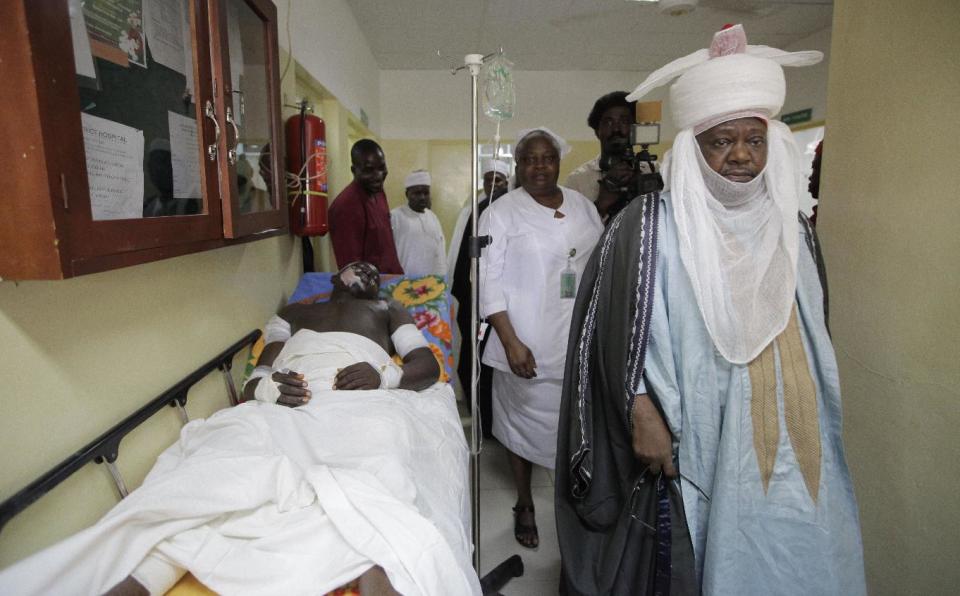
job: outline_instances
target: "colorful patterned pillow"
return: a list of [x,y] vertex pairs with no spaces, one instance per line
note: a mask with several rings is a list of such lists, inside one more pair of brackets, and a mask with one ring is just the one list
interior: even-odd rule
[[[443,277],[433,275],[415,278],[408,278],[393,274],[383,274],[381,278],[381,297],[394,299],[407,308],[418,327],[425,336],[441,367],[441,381],[449,382],[454,369],[452,328],[453,310],[450,295]],[[288,302],[306,304],[328,300],[332,289],[332,273],[305,273]],[[244,379],[251,373],[263,348],[262,338],[252,347],[245,372]]]

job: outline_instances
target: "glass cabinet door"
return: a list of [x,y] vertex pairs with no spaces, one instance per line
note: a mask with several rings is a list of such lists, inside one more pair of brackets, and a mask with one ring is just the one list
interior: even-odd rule
[[90,211],[79,214],[86,239],[81,251],[93,255],[138,250],[219,237],[220,212],[216,163],[210,159],[206,146],[215,142],[217,123],[204,117],[203,102],[211,100],[209,41],[205,4],[199,0],[67,0],[69,10]]
[[75,48],[82,122],[93,220],[127,219],[200,214],[206,211],[201,184],[202,157],[200,153],[195,91],[191,14],[189,0],[71,0],[71,19],[83,19],[79,47]]
[[278,53],[276,34],[276,10],[272,2],[261,0],[220,0],[211,6],[211,27],[219,41],[221,59],[215,67],[217,109],[226,125],[221,137],[220,173],[224,236],[231,238],[283,227],[286,221],[285,197],[283,193],[282,140],[279,124],[279,80],[277,71]]

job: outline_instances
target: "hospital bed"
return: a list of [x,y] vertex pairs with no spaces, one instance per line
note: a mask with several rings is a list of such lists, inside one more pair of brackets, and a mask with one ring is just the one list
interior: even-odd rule
[[[105,466],[112,478],[121,499],[127,496],[128,490],[116,464],[124,437],[153,415],[169,407],[176,408],[183,424],[190,422],[186,407],[191,387],[210,374],[219,371],[223,378],[230,405],[237,405],[243,399],[234,382],[232,367],[236,357],[246,352],[248,356],[244,379],[251,372],[263,346],[262,332],[255,329],[236,342],[52,469],[0,504],[0,531],[15,516],[91,461]],[[381,295],[395,299],[406,307],[427,339],[441,369],[441,381],[448,382],[455,373],[453,356],[452,317],[449,294],[442,278],[433,276],[415,279],[384,275],[381,284]],[[327,300],[332,289],[331,273],[309,273],[304,275],[289,302],[310,303]],[[188,573],[168,594],[175,596],[213,593]],[[329,593],[341,596],[360,593],[354,580]]]

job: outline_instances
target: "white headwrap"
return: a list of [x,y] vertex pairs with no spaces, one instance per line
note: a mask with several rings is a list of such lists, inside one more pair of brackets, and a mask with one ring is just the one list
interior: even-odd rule
[[517,135],[517,143],[518,147],[522,141],[528,136],[534,133],[543,133],[549,138],[557,150],[561,159],[572,150],[564,139],[546,127],[536,127],[522,130]]
[[498,159],[488,158],[483,158],[482,163],[481,174],[484,175],[490,172],[495,172],[503,174],[505,176],[510,176],[510,165],[506,161]]
[[[781,65],[799,66],[817,63],[823,56],[820,52],[789,53],[764,46],[749,46],[741,25],[717,33],[710,48],[695,52],[656,71],[626,99],[633,102],[655,88],[680,77],[670,90],[671,109],[680,131],[664,160],[663,171],[677,227],[681,260],[691,280],[701,314],[716,348],[727,361],[742,364],[752,361],[786,326],[795,299],[797,254],[799,245],[798,202],[803,185],[799,165],[800,155],[788,126],[771,119],[780,111],[786,92]],[[734,183],[720,176],[705,163],[695,135],[725,121],[751,116],[768,121],[767,164],[764,172],[749,183]]]
[[431,177],[428,171],[424,170],[417,170],[412,172],[406,177],[404,182],[405,188],[409,188],[413,186],[431,186]]

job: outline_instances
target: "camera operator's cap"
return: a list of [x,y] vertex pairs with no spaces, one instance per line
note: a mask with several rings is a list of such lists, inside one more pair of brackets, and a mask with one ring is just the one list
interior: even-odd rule
[[627,97],[627,101],[637,101],[652,90],[678,79],[670,88],[670,102],[675,125],[681,130],[693,128],[696,133],[731,119],[752,116],[769,119],[779,113],[785,98],[785,83],[782,66],[807,66],[820,62],[824,55],[818,51],[787,52],[766,46],[747,45],[744,28],[740,24],[723,29],[714,35],[710,48],[702,49],[674,61],[652,73]]
[[503,160],[490,158],[483,158],[481,165],[481,174],[484,175],[490,172],[496,172],[508,177],[511,175],[509,163]]
[[404,187],[409,188],[415,186],[431,186],[431,177],[428,171],[424,170],[416,170],[407,175],[404,182]]
[[546,127],[537,127],[521,130],[517,136],[517,146],[528,136],[539,131],[549,137],[560,155],[561,159],[572,150],[571,148],[564,139]]

